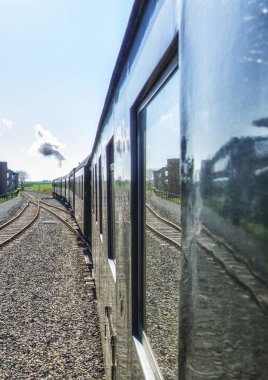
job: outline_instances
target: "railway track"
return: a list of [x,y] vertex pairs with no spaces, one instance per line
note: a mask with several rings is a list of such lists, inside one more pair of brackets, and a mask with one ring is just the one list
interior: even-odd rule
[[37,219],[40,214],[40,210],[43,209],[47,211],[54,216],[63,223],[75,234],[87,245],[77,226],[70,213],[66,210],[61,207],[53,205],[43,201],[37,196],[28,192],[23,193],[28,197],[27,203],[18,215],[11,219],[7,222],[0,226],[0,248],[9,243],[13,241],[20,235],[32,226],[32,225]]
[[173,223],[162,217],[157,213],[147,204],[146,205],[146,227],[151,231],[158,235],[161,238],[181,249],[181,228],[177,225]]
[[[69,228],[73,233],[77,235],[79,239],[83,241],[83,242],[88,248],[88,243],[86,242],[77,225],[70,212],[61,207],[53,205],[43,201],[37,196],[33,194],[27,193],[25,194],[30,198],[30,202],[37,204],[38,201],[40,205],[40,208],[45,210],[54,216]],[[55,210],[57,211],[53,211],[53,209]]]
[[26,205],[20,213],[10,220],[4,224],[0,226],[0,247],[2,247],[13,240],[32,225],[39,215],[40,209],[39,200],[35,203],[28,201]]
[[265,315],[268,311],[268,283],[259,274],[255,272],[244,258],[239,256],[232,247],[221,238],[219,238],[211,233],[204,225],[197,240],[197,244],[206,254],[210,256],[223,268],[230,278],[248,293],[257,306],[261,309]]
[[[208,255],[212,257],[223,268],[230,278],[246,291],[254,302],[262,310],[263,314],[268,312],[268,283],[259,274],[254,271],[244,258],[239,256],[232,247],[228,245],[225,241],[212,234],[204,225],[201,232],[196,242],[198,246]],[[173,223],[165,219],[158,214],[147,205],[146,206],[146,227],[158,236],[181,249],[181,228]]]

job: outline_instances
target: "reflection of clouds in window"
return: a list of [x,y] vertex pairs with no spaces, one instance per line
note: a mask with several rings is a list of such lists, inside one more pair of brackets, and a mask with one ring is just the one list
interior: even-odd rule
[[264,174],[268,172],[268,167],[263,167],[265,168],[258,169],[254,171],[254,174],[257,176]]
[[257,142],[254,144],[255,152],[257,158],[264,158],[268,156],[268,140],[266,141],[261,141]]
[[145,110],[146,114],[147,129],[146,130],[146,154],[147,168],[151,168],[158,169],[165,166],[167,163],[167,159],[172,158],[179,158],[180,142],[179,104],[177,95],[176,97],[178,76],[177,72],[174,76],[174,80],[168,82],[161,90],[158,94],[148,105]]
[[161,116],[160,122],[163,126],[171,131],[176,132],[178,131],[178,126],[177,121],[178,119],[176,114],[175,116],[173,112],[171,112]]
[[222,171],[226,169],[230,160],[230,158],[231,157],[227,156],[221,159],[217,162],[215,163],[214,168],[214,172],[218,172]]
[[[187,155],[194,158],[194,170],[200,170],[202,160],[206,160],[213,156],[217,151],[233,137],[252,136],[267,136],[267,128],[252,126],[252,121],[267,117],[267,104],[268,92],[267,79],[268,51],[267,47],[268,35],[267,23],[268,19],[268,12],[267,1],[253,0],[230,5],[235,11],[215,13],[218,2],[211,2],[194,14],[190,24],[197,25],[200,33],[200,39],[196,40],[196,32],[188,35],[189,43],[192,47],[189,56],[184,57],[190,67],[188,68],[190,75],[185,83],[185,77],[182,78],[183,89],[182,102],[182,112],[186,111],[183,121],[189,135],[193,134],[191,140],[187,147]],[[207,35],[210,35],[211,41],[210,49],[204,54],[201,41],[206,41]],[[218,44],[219,20],[221,25],[228,23],[229,28],[223,30],[220,47]],[[231,30],[238,32],[236,40],[232,38]],[[194,0],[189,7],[198,6],[198,0]],[[192,132],[202,129],[202,135]],[[206,23],[209,17],[211,23]],[[218,32],[211,34],[211,30]]]

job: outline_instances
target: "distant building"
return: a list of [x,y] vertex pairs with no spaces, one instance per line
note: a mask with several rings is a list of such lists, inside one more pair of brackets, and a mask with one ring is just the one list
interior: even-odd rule
[[167,166],[161,168],[157,170],[153,171],[154,185],[154,187],[158,190],[164,191],[170,193],[176,194],[180,194],[181,191],[180,186],[180,160],[179,158],[176,158],[172,159],[168,159],[167,162]]
[[0,162],[0,195],[13,191],[18,188],[19,178],[19,174],[7,168],[7,162]]

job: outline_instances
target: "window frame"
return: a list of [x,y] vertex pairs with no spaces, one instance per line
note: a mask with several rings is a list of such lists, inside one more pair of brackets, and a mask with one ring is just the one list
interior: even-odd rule
[[97,163],[95,163],[94,170],[95,176],[94,180],[95,188],[95,219],[97,223],[98,221],[98,187],[97,189],[98,178],[97,178],[98,176]]
[[115,256],[114,237],[115,229],[114,200],[114,180],[111,176],[111,167],[113,164],[113,172],[114,170],[114,137],[112,136],[108,143],[106,147],[106,166],[107,176],[107,245],[108,259],[115,261],[116,257]]
[[144,131],[141,121],[142,112],[147,106],[158,94],[179,68],[178,57],[178,36],[176,36],[172,42],[169,48],[146,83],[143,89],[133,105],[130,112],[131,128],[131,193],[132,191],[131,206],[132,243],[131,250],[132,264],[131,268],[132,288],[132,333],[136,349],[141,344],[144,353],[157,380],[158,379],[163,379],[152,351],[145,334],[145,288],[144,277],[145,265],[144,261],[145,257],[143,250],[144,244],[144,192],[143,188],[144,184],[144,178],[146,169],[144,163],[145,148]]
[[98,161],[98,182],[99,200],[99,232],[101,236],[103,232],[103,203],[102,184],[102,155],[100,155]]

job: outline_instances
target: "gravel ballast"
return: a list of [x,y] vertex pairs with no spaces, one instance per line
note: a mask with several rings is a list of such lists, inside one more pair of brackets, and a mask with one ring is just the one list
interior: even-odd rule
[[0,225],[4,224],[7,221],[13,217],[20,212],[27,202],[27,199],[25,195],[19,194],[18,196],[6,202],[0,204]]
[[[39,219],[33,226],[30,231],[25,233],[14,243],[7,245],[0,252],[0,380],[6,380],[29,379],[33,380],[46,379],[95,379],[105,379],[104,373],[100,334],[96,303],[93,296],[93,283],[85,284],[81,252],[82,248],[77,247],[77,239],[68,229],[46,211],[42,210]],[[41,221],[56,221],[52,224],[45,224]],[[8,214],[8,207],[5,203],[5,209]]]

